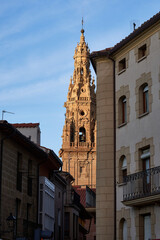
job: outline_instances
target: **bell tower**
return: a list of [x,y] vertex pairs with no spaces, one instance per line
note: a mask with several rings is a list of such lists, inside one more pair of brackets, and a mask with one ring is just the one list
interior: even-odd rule
[[91,79],[90,65],[89,56],[90,52],[88,46],[85,41],[83,25],[83,20],[82,25],[80,41],[75,49],[74,60],[74,67],[73,78],[71,76],[68,91],[67,100],[64,104],[65,109],[66,107],[65,121],[62,138],[62,147],[59,152],[61,158],[63,162],[63,171],[69,172],[75,179],[74,185],[87,185],[90,187],[96,187],[96,99],[94,78]]

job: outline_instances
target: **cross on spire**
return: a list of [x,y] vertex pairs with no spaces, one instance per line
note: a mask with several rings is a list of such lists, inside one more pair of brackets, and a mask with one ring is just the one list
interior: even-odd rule
[[82,26],[81,33],[84,33],[83,25],[84,21],[83,20],[83,16],[82,18]]

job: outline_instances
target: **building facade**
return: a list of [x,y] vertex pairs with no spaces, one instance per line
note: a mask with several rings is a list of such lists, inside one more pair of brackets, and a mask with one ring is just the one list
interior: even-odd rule
[[40,137],[41,134],[39,125],[41,124],[37,123],[15,123],[11,125],[15,126],[14,127],[24,135],[30,139],[30,140],[39,145],[40,145],[40,141],[41,139],[40,140],[41,135]]
[[67,100],[64,105],[66,109],[65,122],[63,130],[62,141],[62,147],[59,152],[63,162],[63,170],[69,172],[73,176],[75,180],[74,185],[88,185],[91,187],[95,187],[96,181],[96,99],[94,79],[91,79],[90,65],[89,56],[89,50],[88,46],[85,41],[84,35],[84,31],[82,28],[81,33],[80,41],[77,45],[74,56],[74,67],[73,78],[71,77],[68,91]]
[[[41,162],[47,159],[47,154],[36,145],[23,135],[14,127],[6,121],[0,121],[0,189],[0,223],[1,221],[0,230],[0,238],[9,240],[10,239],[22,238],[27,239],[34,239],[34,232],[36,228],[40,227],[38,224],[38,192],[39,166]],[[8,227],[6,219],[11,221]]]
[[97,195],[97,239],[130,239],[134,240],[143,239],[160,239],[160,218],[160,162],[159,158],[160,152],[160,123],[159,119],[160,113],[160,12],[142,25],[123,40],[112,48],[92,53],[91,58],[92,63],[97,74],[97,122],[98,126],[97,131],[97,187],[96,191]]

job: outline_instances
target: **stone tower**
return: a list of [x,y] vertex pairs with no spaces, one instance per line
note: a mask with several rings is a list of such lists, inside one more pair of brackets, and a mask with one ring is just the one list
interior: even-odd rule
[[68,171],[75,179],[74,185],[87,185],[90,187],[96,187],[96,99],[94,77],[92,80],[91,77],[89,55],[90,54],[88,46],[85,41],[84,33],[84,29],[82,27],[80,41],[77,45],[74,56],[74,67],[73,78],[71,77],[68,91],[67,100],[64,104],[65,109],[66,107],[65,121],[62,138],[62,147],[59,152],[63,162],[63,171]]

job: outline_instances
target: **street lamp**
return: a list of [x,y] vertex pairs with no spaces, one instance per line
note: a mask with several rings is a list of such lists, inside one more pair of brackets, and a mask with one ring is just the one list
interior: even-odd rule
[[8,227],[10,230],[10,232],[13,232],[13,239],[15,239],[15,231],[16,217],[12,215],[12,213],[10,213],[10,214],[7,218],[6,220],[7,222]]

